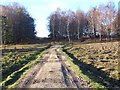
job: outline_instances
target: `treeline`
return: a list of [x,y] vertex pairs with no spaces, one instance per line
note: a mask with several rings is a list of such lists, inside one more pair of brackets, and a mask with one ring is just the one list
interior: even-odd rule
[[70,10],[66,11],[63,11],[59,8],[57,8],[57,10],[51,13],[51,14],[48,18],[48,28],[50,32],[50,33],[49,37],[55,40],[58,39],[68,39],[69,41],[69,42],[73,39],[77,40],[81,40],[81,41],[85,38],[89,38],[91,39],[98,40],[102,41],[103,39],[106,40],[113,40],[113,38],[114,38],[118,39],[119,29],[118,21],[119,17],[118,13],[119,11],[115,9],[115,4],[112,2],[108,2],[107,6],[102,4],[97,7],[94,7],[92,8],[86,13],[79,9],[75,12]]
[[0,5],[0,10],[1,8],[0,14],[0,18],[2,30],[2,43],[4,44],[19,43],[25,43],[32,42],[34,41],[36,37],[35,34],[36,34],[34,20],[29,14],[23,6],[21,6],[17,3],[14,3],[10,5]]

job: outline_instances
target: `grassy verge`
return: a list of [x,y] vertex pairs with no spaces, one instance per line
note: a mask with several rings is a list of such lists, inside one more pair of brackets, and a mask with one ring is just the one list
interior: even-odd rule
[[[79,66],[74,64],[73,61],[73,59],[68,56],[65,52],[62,53],[66,56],[67,60],[71,67],[70,67],[76,74],[84,79],[89,82],[90,82],[91,86],[91,88],[96,88],[98,90],[103,89],[107,89],[107,88],[99,83],[96,82],[89,78],[91,76],[88,76],[82,73],[82,71],[79,67]],[[63,51],[63,49],[60,50]],[[93,76],[92,76],[93,78],[95,77]]]
[[47,50],[44,51],[40,54],[37,56],[37,58],[26,65],[17,72],[19,72],[23,70],[25,71],[23,73],[18,80],[13,84],[8,86],[8,88],[16,88],[17,86],[20,82],[31,69],[31,67],[37,63],[43,56],[46,51]]

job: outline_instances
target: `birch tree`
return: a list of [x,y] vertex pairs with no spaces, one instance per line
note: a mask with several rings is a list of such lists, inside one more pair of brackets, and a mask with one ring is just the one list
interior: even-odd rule
[[96,40],[96,32],[97,20],[97,12],[96,8],[91,9],[88,13],[88,16],[89,26],[91,30],[90,32],[92,32],[94,37],[95,42]]
[[112,39],[112,33],[113,33],[115,29],[114,30],[113,22],[115,18],[116,14],[114,3],[110,2],[109,1],[106,7],[107,9],[107,13],[106,11],[108,22],[109,27],[108,31],[109,29],[108,34],[108,40],[110,35],[110,37],[111,41]]
[[68,10],[67,13],[67,26],[66,31],[67,29],[67,35],[69,43],[71,42],[70,35],[70,31],[69,26],[71,22],[72,19],[71,16],[72,11],[70,10]]
[[83,22],[82,20],[83,18],[83,14],[81,10],[77,10],[76,12],[77,20],[77,37],[79,41],[80,37],[80,32],[82,32],[82,26],[81,26]]

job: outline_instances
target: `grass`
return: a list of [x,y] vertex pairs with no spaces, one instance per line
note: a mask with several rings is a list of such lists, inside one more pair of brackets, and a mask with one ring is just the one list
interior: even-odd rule
[[[76,71],[76,73],[81,73],[85,75],[93,81],[91,82],[96,82],[91,86],[95,87],[97,86],[98,88],[102,86],[99,86],[99,84],[101,85],[106,87],[110,89],[111,88],[118,88],[120,84],[119,83],[120,78],[118,73],[119,73],[118,67],[119,69],[119,63],[118,58],[119,60],[118,52],[119,46],[119,42],[109,42],[105,43],[88,43],[90,44],[84,43],[85,44],[81,43],[67,44],[63,46],[63,51],[72,59],[74,60],[70,60],[73,64],[74,71]],[[109,83],[108,85],[106,82],[106,80]],[[100,83],[98,84],[94,84],[96,83]],[[76,67],[78,66],[79,68]],[[78,71],[80,70],[81,72]]]
[[[37,63],[40,59],[41,58],[42,58],[44,54],[46,51],[46,50],[41,53],[41,55],[40,53],[34,61],[32,61],[19,70],[17,71],[19,72],[23,70],[25,70],[18,80],[13,84],[8,86],[8,88],[16,88],[17,86],[24,77],[31,69],[30,67],[31,67]],[[16,77],[15,75],[14,77]]]
[[38,48],[46,45],[44,44],[28,44],[20,45],[22,44],[18,44],[16,45],[4,45],[0,46],[0,49],[12,49],[17,48],[18,49],[27,48],[25,49],[30,48],[36,48],[34,47]]
[[94,66],[94,67],[99,69],[107,73],[110,78],[113,78],[119,80],[120,77],[118,75],[118,52],[117,54],[118,50],[118,42],[108,42],[106,43],[100,43],[84,44],[78,44],[66,45],[64,48],[68,53],[73,54],[75,58],[77,58],[78,61],[81,61],[89,65],[89,64]]
[[[3,54],[2,60],[3,68],[2,66],[3,77],[3,81],[1,83],[2,87],[8,87],[6,88],[16,85],[16,81],[17,81],[23,76],[21,75],[25,75],[23,74],[30,69],[30,67],[38,61],[38,59],[40,59],[42,54],[40,53],[50,47],[50,45],[29,45],[28,47],[24,47],[24,50],[23,47],[25,45],[20,46],[22,45],[19,46],[18,44],[18,47],[14,46],[16,47],[15,51],[14,48],[8,47],[7,48],[2,54]],[[9,49],[13,50],[13,51],[10,51],[9,53]],[[12,47],[14,47],[13,45]]]

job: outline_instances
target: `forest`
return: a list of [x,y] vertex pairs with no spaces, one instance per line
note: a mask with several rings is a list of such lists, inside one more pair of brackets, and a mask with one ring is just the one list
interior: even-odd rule
[[[70,42],[73,40],[84,41],[88,39],[98,41],[103,41],[118,40],[119,38],[120,31],[119,26],[119,18],[120,10],[115,8],[115,4],[112,2],[108,2],[107,6],[103,4],[96,7],[94,7],[90,8],[88,12],[86,13],[80,9],[77,9],[75,12],[69,9],[70,10],[63,11],[59,8],[56,9],[56,11],[52,12],[47,19],[48,21],[48,26],[47,26],[50,33],[48,36],[49,39],[56,40],[56,41],[63,40],[67,40]],[[35,27],[34,18],[30,16],[30,15],[25,8],[17,3],[11,3],[13,4],[5,5],[1,5],[0,8],[2,8],[2,10],[0,14],[2,30],[1,32],[2,34],[2,42],[3,44],[20,43],[28,43],[35,42],[37,38],[36,35],[37,31],[36,33]]]
[[36,36],[35,37],[36,32],[35,29],[34,18],[31,17],[24,7],[20,5],[17,3],[13,3],[8,5],[4,6],[6,5],[1,5],[0,8],[1,9],[0,14],[0,19],[2,30],[1,28],[2,32],[2,44],[9,44],[22,43],[33,42],[35,40]]
[[77,40],[84,41],[86,39],[93,39],[99,41],[106,40],[104,41],[109,41],[114,39],[118,39],[119,33],[120,35],[119,24],[120,23],[119,21],[120,11],[115,8],[115,4],[112,2],[108,2],[108,4],[106,5],[102,4],[96,7],[93,7],[86,13],[80,9],[77,9],[75,12],[71,10],[63,11],[59,8],[57,8],[57,10],[51,13],[51,14],[48,18],[48,29],[50,32],[50,33],[49,37],[53,39],[59,39],[59,40],[63,39],[67,39],[69,42],[73,40]]

